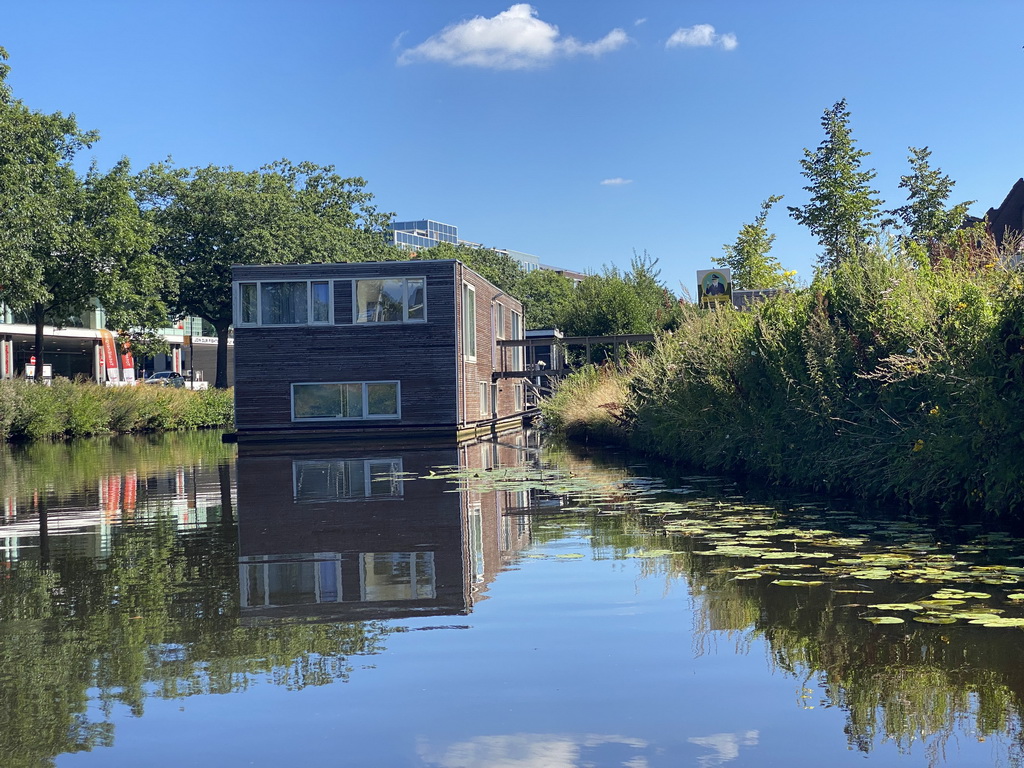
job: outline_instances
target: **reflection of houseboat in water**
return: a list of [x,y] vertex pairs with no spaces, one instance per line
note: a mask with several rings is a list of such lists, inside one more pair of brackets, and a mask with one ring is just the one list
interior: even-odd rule
[[529,530],[519,518],[504,515],[507,508],[524,505],[523,493],[477,493],[442,480],[422,479],[439,465],[481,469],[521,463],[527,454],[522,432],[501,443],[483,442],[442,449],[399,450],[355,445],[334,446],[308,445],[283,453],[263,453],[241,447],[238,462],[239,577],[243,618],[284,617],[335,620],[466,614],[480,601],[508,555],[526,546]]

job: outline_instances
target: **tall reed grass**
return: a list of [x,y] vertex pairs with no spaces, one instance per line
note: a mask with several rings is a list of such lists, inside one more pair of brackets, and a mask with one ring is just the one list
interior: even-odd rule
[[[897,499],[911,506],[1024,518],[1024,271],[1006,258],[993,257],[978,268],[946,260],[933,265],[917,263],[883,249],[874,249],[846,262],[804,290],[775,297],[747,312],[711,312],[688,306],[679,330],[661,337],[651,354],[634,360],[618,385],[624,387],[624,426],[632,446],[712,470],[745,472],[781,483],[873,498]],[[567,382],[544,412],[556,428],[572,406],[587,401],[572,392],[610,386],[601,376],[588,371]]]

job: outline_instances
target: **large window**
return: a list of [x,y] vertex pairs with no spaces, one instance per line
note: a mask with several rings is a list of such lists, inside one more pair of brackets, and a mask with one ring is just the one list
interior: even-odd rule
[[[524,359],[524,347],[517,346],[511,348],[511,370],[516,371],[521,371],[525,370]],[[523,331],[522,316],[518,313],[513,311],[511,314],[511,337],[514,341],[523,339]]]
[[332,309],[330,281],[260,281],[238,283],[237,325],[259,325],[268,326],[320,324],[332,323]]
[[436,598],[436,582],[433,552],[374,552],[362,554],[361,583],[361,599],[366,602],[429,599]]
[[293,462],[293,477],[294,499],[301,502],[339,501],[353,499],[368,499],[401,498],[403,494],[402,458],[385,458],[381,459],[344,459],[298,460]]
[[377,382],[351,382],[305,383],[292,384],[292,417],[293,421],[308,420],[400,419],[400,384],[396,381]]
[[463,346],[465,358],[476,359],[476,297],[475,290],[470,284],[463,284],[462,297],[462,316]]
[[387,279],[358,279],[353,281],[354,303],[354,323],[393,323],[422,321],[426,320],[425,293],[425,278],[389,278]]

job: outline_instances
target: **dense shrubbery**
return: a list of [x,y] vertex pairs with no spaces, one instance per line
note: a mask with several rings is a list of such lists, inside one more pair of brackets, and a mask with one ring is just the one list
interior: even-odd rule
[[945,260],[936,265],[914,263],[876,248],[844,261],[805,290],[775,298],[748,312],[711,312],[688,306],[679,330],[662,338],[651,356],[636,360],[626,378],[629,395],[624,401],[630,441],[635,447],[719,471],[746,471],[778,482],[876,498],[896,498],[910,505],[980,512],[989,517],[1024,514],[1024,274],[993,259],[977,270]]
[[145,386],[108,388],[89,383],[72,382],[66,379],[56,379],[50,388],[23,381],[0,381],[0,440],[34,440],[156,430],[190,429],[230,425],[233,417],[233,400],[231,391],[213,389],[201,391]]

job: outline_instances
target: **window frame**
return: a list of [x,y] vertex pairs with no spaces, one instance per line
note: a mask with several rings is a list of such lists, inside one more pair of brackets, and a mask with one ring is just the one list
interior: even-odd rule
[[[402,419],[401,386],[400,380],[369,380],[365,381],[291,382],[289,387],[290,393],[290,418],[293,423],[318,422],[346,422],[384,420],[398,420]],[[295,399],[296,387],[307,386],[332,386],[340,387],[350,385],[361,385],[361,416],[329,416],[297,417],[295,410]],[[369,403],[368,389],[370,385],[382,385],[380,384],[395,385],[396,410],[395,414],[372,414],[368,413]]]
[[[335,309],[333,279],[273,279],[239,280],[234,283],[233,294],[234,305],[233,320],[236,327],[252,328],[256,327],[279,328],[288,328],[312,326],[329,326],[334,324]],[[263,302],[262,285],[276,283],[304,283],[306,287],[306,318],[305,322],[285,323],[262,323],[262,308]],[[327,293],[328,317],[324,320],[315,320],[313,284],[327,284]],[[246,286],[255,286],[255,321],[243,321],[243,293]]]
[[[293,488],[293,501],[299,504],[376,501],[381,500],[404,500],[404,470],[402,457],[387,457],[383,458],[310,459],[292,460]],[[339,478],[351,466],[362,465],[362,494],[338,495],[323,495],[303,494],[301,487],[303,473],[308,470],[316,470],[321,469],[327,472],[329,478]],[[394,491],[388,494],[373,494],[373,477],[374,465],[390,465],[389,473]]]
[[[371,325],[395,325],[411,323],[424,323],[428,322],[427,279],[425,275],[399,276],[375,276],[366,275],[351,277],[351,323],[358,326]],[[403,315],[401,320],[360,320],[358,309],[358,284],[362,281],[402,281],[402,295]],[[422,318],[409,318],[410,302],[410,292],[409,285],[410,281],[421,281],[423,286]]]
[[[468,282],[462,282],[462,289],[461,304],[462,314],[463,356],[465,361],[473,362],[477,361],[477,333],[476,310],[477,303],[476,288]],[[472,293],[472,312],[467,312],[467,306],[470,302],[468,297]]]

